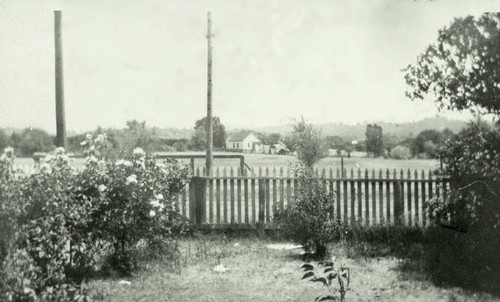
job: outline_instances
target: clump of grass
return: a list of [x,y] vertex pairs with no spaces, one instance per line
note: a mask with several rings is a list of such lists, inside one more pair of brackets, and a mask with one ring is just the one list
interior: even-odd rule
[[399,226],[384,224],[373,226],[362,225],[358,224],[345,229],[341,237],[342,244],[346,253],[349,258],[363,258],[367,259],[377,257],[393,256],[401,258],[412,258],[420,256],[421,252],[419,248],[424,242],[423,229],[416,226]]

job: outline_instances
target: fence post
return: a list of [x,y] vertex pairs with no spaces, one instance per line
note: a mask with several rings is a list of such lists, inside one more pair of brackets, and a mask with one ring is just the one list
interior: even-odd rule
[[394,203],[393,202],[394,210],[394,221],[395,225],[400,225],[402,224],[403,216],[403,209],[402,187],[402,183],[403,182],[394,180],[393,182],[394,188],[394,195],[393,199]]
[[240,166],[241,176],[246,176],[245,166],[244,157],[245,156],[241,156],[240,159]]
[[191,222],[198,225],[204,223],[206,220],[206,213],[205,208],[206,198],[205,194],[207,181],[201,177],[193,177],[191,181],[190,199],[189,206],[190,213],[189,214]]

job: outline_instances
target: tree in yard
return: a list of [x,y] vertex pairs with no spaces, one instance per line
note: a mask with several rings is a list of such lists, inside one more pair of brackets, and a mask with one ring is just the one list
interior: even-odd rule
[[381,127],[376,124],[368,124],[367,127],[365,134],[366,136],[366,151],[369,152],[373,153],[375,157],[378,157],[384,154],[383,136],[382,129]]
[[[202,119],[196,121],[194,129],[196,130],[192,137],[192,143],[194,148],[198,150],[203,150],[206,148],[207,140],[207,129],[208,125],[207,121],[207,117],[203,117]],[[220,121],[219,117],[212,117],[213,131],[213,146],[216,148],[222,148],[225,146],[226,138],[225,126]]]
[[491,113],[499,116],[500,110],[500,13],[485,13],[478,17],[467,16],[469,17],[455,19],[450,26],[439,30],[437,41],[429,46],[417,59],[416,63],[409,65],[403,69],[408,87],[406,94],[411,100],[422,99],[431,93],[435,96],[434,100],[439,108],[453,109],[460,111],[466,109],[480,113]]
[[298,159],[303,163],[306,167],[311,168],[321,159],[327,156],[328,152],[328,148],[321,136],[320,131],[311,124],[307,124],[303,118],[292,125],[293,129],[292,133],[294,145],[294,149],[296,150]]
[[[498,251],[500,247],[500,177],[500,131],[480,122],[471,124],[460,133],[447,140],[438,155],[444,165],[440,175],[449,179],[450,185],[447,194],[437,195],[426,204],[430,218],[434,223],[426,231],[425,258],[425,266],[434,281],[500,294],[497,282],[500,271],[500,261],[498,257]],[[414,101],[432,93],[438,107],[461,111],[466,109],[480,114],[491,113],[497,118],[500,114],[500,13],[485,13],[478,17],[456,18],[450,26],[439,31],[437,42],[429,46],[424,53],[419,56],[416,64],[404,68],[405,76],[408,87],[407,96]]]

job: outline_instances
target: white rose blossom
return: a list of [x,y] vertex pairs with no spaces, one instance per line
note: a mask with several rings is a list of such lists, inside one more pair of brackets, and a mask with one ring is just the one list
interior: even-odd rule
[[52,168],[49,164],[45,163],[41,164],[40,168],[40,172],[43,174],[50,175],[52,172]]
[[98,159],[94,156],[89,156],[86,161],[88,162],[86,163],[97,163],[98,161]]
[[114,164],[118,166],[118,165],[122,165],[128,167],[134,166],[133,165],[133,163],[129,161],[121,159],[122,160],[119,160]]
[[129,176],[126,179],[126,184],[137,183],[137,178],[135,174],[133,174]]
[[153,210],[152,209],[149,213],[149,216],[152,217],[156,216],[156,212]]
[[14,153],[14,148],[10,147],[6,147],[5,149],[4,147],[4,154],[6,154],[6,156],[11,157]]
[[54,158],[54,156],[49,154],[48,156],[47,154],[43,160],[43,162],[47,163],[48,162],[52,161]]
[[143,149],[138,147],[133,150],[133,155],[136,156],[141,156],[141,157],[145,156],[145,153]]
[[98,186],[99,193],[100,192],[102,192],[106,190],[108,188],[104,185],[102,184]]
[[65,149],[62,147],[57,147],[55,150],[55,154],[58,155],[64,154],[65,153]]
[[100,143],[104,142],[105,138],[104,135],[101,134],[100,133],[94,141],[96,143]]
[[150,202],[151,206],[156,207],[160,207],[161,205],[158,200],[154,200]]

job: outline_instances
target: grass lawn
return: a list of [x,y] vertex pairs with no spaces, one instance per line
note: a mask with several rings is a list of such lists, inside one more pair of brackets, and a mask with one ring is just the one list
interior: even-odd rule
[[[299,268],[302,263],[300,250],[274,250],[266,247],[275,242],[253,238],[227,240],[223,237],[206,235],[193,239],[182,241],[180,245],[181,255],[177,265],[166,264],[159,261],[150,261],[146,268],[126,280],[131,282],[131,285],[119,284],[122,279],[110,279],[94,280],[88,285],[92,288],[100,289],[107,293],[106,301],[268,301],[314,301],[316,296],[328,293],[319,283],[301,281],[302,273]],[[421,275],[404,269],[404,262],[390,256],[364,259],[356,259],[348,258],[340,243],[332,247],[332,252],[337,258],[337,263],[345,264],[351,271],[351,290],[346,293],[346,301],[500,301],[489,294],[468,292],[459,288],[441,288],[434,285]],[[223,273],[214,272],[213,269],[219,262],[229,270]]]
[[[385,172],[388,168],[392,175],[394,168],[399,172],[402,168],[406,174],[407,169],[411,171],[418,170],[420,175],[420,170],[425,170],[426,174],[429,170],[433,170],[439,168],[439,162],[435,160],[415,159],[403,160],[399,160],[379,158],[344,158],[344,168],[348,170],[348,176],[350,176],[350,171],[352,168],[356,174],[359,168],[364,174],[365,169],[369,169],[370,175],[373,168],[378,175],[378,170],[383,169],[385,178]],[[280,168],[283,168],[285,175],[288,168],[293,164],[299,163],[296,157],[289,155],[246,154],[241,154],[245,156],[245,163],[252,168],[258,173],[259,168],[262,168],[264,174],[266,168],[270,168],[270,174],[275,167],[278,174]],[[219,168],[222,174],[222,169],[227,168],[227,174],[232,166],[235,174],[239,166],[239,159],[214,159],[213,165],[214,169]],[[341,158],[335,157],[328,157],[321,160],[318,165],[319,168],[329,170],[331,167],[334,171],[341,168]],[[34,163],[33,158],[16,158],[15,162],[15,166],[24,169],[23,167],[33,167]],[[83,167],[85,159],[81,158],[72,158],[71,165],[75,167]],[[205,159],[195,159],[195,167],[201,170],[205,165]],[[203,152],[185,152],[181,153],[174,153],[186,155],[191,154],[203,155]],[[181,162],[188,164],[189,160],[182,159]],[[219,154],[229,154],[234,155],[240,153],[216,153]]]
[[[392,175],[394,168],[399,172],[402,168],[405,172],[405,176],[408,169],[413,172],[415,170],[425,170],[426,174],[429,170],[433,170],[439,168],[439,162],[435,160],[417,159],[401,160],[378,158],[344,158],[344,167],[349,172],[352,168],[356,174],[358,169],[364,172],[365,169],[368,169],[371,176],[371,170],[374,169],[378,176],[378,172],[381,168],[384,172],[389,169]],[[272,170],[275,166],[278,169],[283,168],[285,172],[293,164],[299,163],[297,158],[291,155],[245,154],[240,154],[245,156],[245,163],[257,172],[260,167]],[[317,166],[321,169],[334,169],[334,171],[341,168],[341,158],[337,157],[328,157],[321,160]],[[233,167],[235,170],[239,165],[239,159],[214,159],[213,166],[220,169]],[[195,167],[202,169],[205,165],[205,159],[195,159]],[[203,155],[203,152],[187,152],[183,153],[174,153],[183,155],[192,154]],[[238,153],[216,153],[219,154],[229,154],[233,155]],[[180,160],[185,163],[189,163],[189,160]]]

